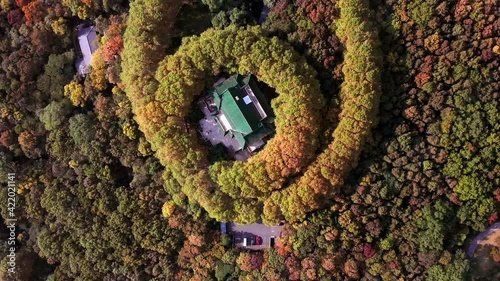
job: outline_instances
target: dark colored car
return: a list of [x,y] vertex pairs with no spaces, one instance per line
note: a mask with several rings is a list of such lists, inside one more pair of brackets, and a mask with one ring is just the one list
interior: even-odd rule
[[255,236],[255,245],[262,245],[262,238],[259,236]]
[[270,238],[270,247],[273,248],[275,244],[275,238],[276,237],[272,236]]

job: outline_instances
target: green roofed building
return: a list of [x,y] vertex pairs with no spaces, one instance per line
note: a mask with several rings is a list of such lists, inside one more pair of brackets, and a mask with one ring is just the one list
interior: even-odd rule
[[274,115],[268,101],[260,90],[257,84],[256,78],[252,75],[246,77],[236,74],[225,80],[213,88],[209,94],[213,102],[212,104],[215,108],[212,116],[226,136],[235,139],[238,145],[235,150],[247,149],[252,152],[264,145],[267,138],[274,133]]

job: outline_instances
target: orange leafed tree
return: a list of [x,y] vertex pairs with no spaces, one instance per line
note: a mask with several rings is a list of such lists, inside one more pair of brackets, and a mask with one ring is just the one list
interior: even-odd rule
[[31,2],[26,5],[22,6],[22,11],[24,12],[26,20],[28,25],[30,25],[35,22],[43,21],[43,20],[47,14],[47,10],[42,0],[37,0],[32,2]]
[[109,63],[111,61],[116,60],[123,49],[123,41],[122,36],[125,30],[126,26],[122,17],[114,16],[110,16],[110,24],[103,39],[104,43],[102,47],[103,51],[102,55],[105,62]]
[[15,2],[17,6],[21,8],[25,6],[31,2],[33,0],[16,0]]
[[116,35],[110,39],[103,45],[102,50],[102,57],[105,62],[109,62],[115,60],[119,55],[123,49],[123,41],[121,36],[120,35]]
[[92,7],[92,0],[81,0],[81,2],[83,2],[86,6],[91,7]]
[[7,148],[12,145],[14,144],[14,135],[12,131],[2,131],[4,132],[0,133],[0,146],[3,146]]

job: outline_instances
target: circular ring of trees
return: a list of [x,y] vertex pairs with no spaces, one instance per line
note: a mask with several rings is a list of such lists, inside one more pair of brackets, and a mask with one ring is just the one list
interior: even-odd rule
[[[182,187],[182,191],[189,199],[193,198],[210,212],[213,203],[218,215],[223,208],[216,207],[222,204],[226,210],[228,202],[233,202],[233,210],[242,221],[249,222],[257,219],[262,209],[262,201],[269,196],[269,192],[282,188],[287,178],[300,172],[315,156],[321,108],[324,104],[315,72],[289,45],[275,38],[267,38],[258,27],[243,28],[231,27],[224,30],[208,30],[199,36],[185,39],[181,47],[174,55],[166,57],[159,65],[156,76],[159,85],[153,98],[137,110],[137,115],[150,116],[166,121],[153,135],[150,140],[153,145],[162,164],[170,167],[171,174]],[[230,161],[218,162],[207,170],[207,150],[199,144],[197,136],[193,133],[186,132],[184,119],[188,114],[195,99],[202,93],[206,86],[206,81],[223,71],[231,73],[254,74],[262,81],[274,88],[279,95],[272,103],[276,116],[276,135],[261,152],[250,158],[248,162]]]
[[[283,215],[289,220],[302,220],[306,213],[321,207],[334,197],[350,170],[356,166],[359,155],[374,120],[378,108],[380,55],[376,30],[367,25],[358,25],[369,13],[369,9],[355,0],[340,0],[341,17],[337,24],[339,37],[345,42],[346,50],[343,70],[345,78],[340,95],[342,100],[339,122],[333,133],[333,142],[316,157],[320,115],[324,103],[314,71],[290,45],[275,38],[267,38],[259,27],[238,28],[233,26],[223,30],[209,29],[198,37],[184,38],[182,45],[174,55],[165,57],[165,47],[169,42],[167,20],[162,14],[175,13],[179,8],[176,1],[138,0],[131,4],[129,23],[124,39],[123,70],[122,77],[139,126],[164,167],[165,188],[177,203],[181,205],[186,196],[194,209],[199,205],[218,221],[255,222],[261,217],[267,223],[274,223]],[[279,96],[271,102],[276,115],[276,135],[262,151],[245,162],[220,161],[209,167],[207,149],[200,145],[196,131],[184,122],[194,100],[203,92],[209,81],[223,71],[228,73],[253,74],[276,90]],[[159,6],[142,16],[136,15],[142,2]]]

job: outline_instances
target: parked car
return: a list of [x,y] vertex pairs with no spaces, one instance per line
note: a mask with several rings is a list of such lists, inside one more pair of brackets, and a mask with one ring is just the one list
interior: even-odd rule
[[270,246],[272,249],[275,245],[275,236],[271,236],[270,239]]
[[259,236],[255,236],[255,245],[262,245],[262,238]]
[[255,237],[253,236],[252,235],[249,239],[249,245],[255,245]]

